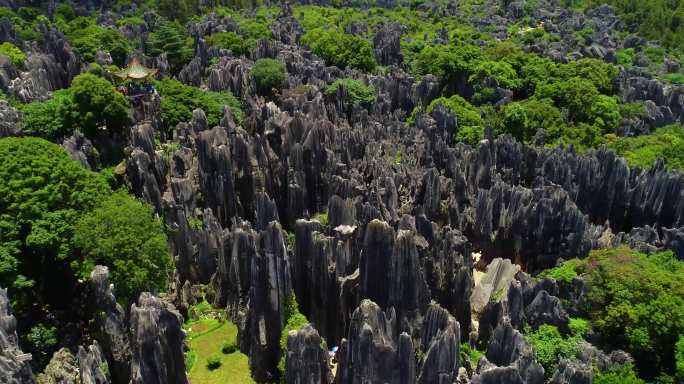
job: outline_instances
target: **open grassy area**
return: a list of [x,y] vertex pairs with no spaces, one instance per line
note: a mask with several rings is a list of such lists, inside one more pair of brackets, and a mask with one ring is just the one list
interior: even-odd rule
[[[227,321],[221,322],[217,319],[209,317],[203,317],[198,320],[188,322],[185,327],[187,332],[190,349],[186,354],[186,363],[189,370],[189,379],[192,384],[235,383],[254,383],[250,375],[248,357],[238,351],[230,354],[225,354],[221,351],[223,343],[234,339],[237,334],[237,326]],[[211,356],[218,356],[221,361],[221,366],[214,370],[209,370],[207,366],[207,359]]]

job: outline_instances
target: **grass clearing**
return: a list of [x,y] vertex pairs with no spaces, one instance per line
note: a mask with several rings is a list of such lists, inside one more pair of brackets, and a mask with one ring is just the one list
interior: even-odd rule
[[[186,323],[185,327],[190,350],[186,354],[186,364],[189,370],[188,376],[191,384],[207,384],[222,383],[229,384],[254,383],[250,373],[247,356],[238,351],[227,355],[221,352],[223,344],[227,341],[234,340],[237,334],[237,327],[228,321],[221,322],[218,318],[203,317]],[[210,370],[207,365],[207,360],[211,357],[219,357],[221,364],[217,369]]]

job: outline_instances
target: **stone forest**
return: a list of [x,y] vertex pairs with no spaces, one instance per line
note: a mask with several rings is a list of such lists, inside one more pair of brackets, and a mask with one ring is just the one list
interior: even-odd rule
[[0,384],[221,384],[244,383],[339,384],[684,384],[684,125],[684,0],[0,0]]

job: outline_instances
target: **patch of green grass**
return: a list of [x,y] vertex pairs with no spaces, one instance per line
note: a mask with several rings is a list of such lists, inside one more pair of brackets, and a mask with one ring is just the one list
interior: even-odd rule
[[572,259],[566,261],[560,266],[543,271],[539,274],[538,278],[551,278],[557,281],[565,282],[570,283],[574,278],[578,276],[576,269],[582,262],[578,259]]
[[[248,357],[238,351],[230,354],[221,353],[223,345],[227,340],[234,340],[237,334],[237,326],[227,321],[222,322],[217,319],[205,317],[186,324],[189,350],[186,354],[186,365],[190,382],[194,384],[237,383],[255,383],[251,377],[248,362]],[[220,366],[211,370],[208,366],[209,358],[218,359]]]
[[329,219],[328,221],[328,216],[327,211],[325,212],[321,212],[314,215],[313,220],[317,220],[318,221],[322,224],[324,225],[328,225]]

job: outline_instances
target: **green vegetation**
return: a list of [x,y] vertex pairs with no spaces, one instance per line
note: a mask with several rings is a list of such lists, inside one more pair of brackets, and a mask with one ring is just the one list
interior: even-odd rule
[[326,88],[325,93],[328,94],[336,94],[341,87],[344,90],[345,102],[352,104],[367,104],[371,103],[375,100],[376,94],[375,88],[371,85],[365,85],[362,81],[345,77],[344,79],[338,79]]
[[128,40],[116,28],[107,28],[98,24],[95,16],[84,17],[86,16],[72,17],[72,13],[67,14],[61,13],[58,17],[55,23],[59,30],[63,32],[69,42],[86,62],[94,62],[98,49],[110,54],[115,64],[120,66],[124,65],[127,55],[132,53],[133,48]]
[[320,212],[314,215],[312,219],[315,220],[319,221],[320,223],[324,225],[328,225],[328,215],[327,211],[323,211],[325,212]]
[[[254,383],[249,371],[248,357],[238,351],[227,354],[221,353],[225,340],[235,340],[237,333],[237,327],[233,324],[216,317],[215,313],[211,311],[204,315],[196,318],[185,324],[189,349],[186,353],[186,366],[189,380],[194,384],[235,383]],[[212,356],[217,357],[220,364],[218,368],[211,370],[207,365],[207,360]]]
[[555,371],[559,361],[564,358],[572,358],[576,356],[579,351],[579,347],[578,343],[581,339],[581,335],[575,335],[568,337],[563,337],[555,326],[544,324],[535,331],[526,333],[527,340],[531,343],[534,349],[537,361],[543,366],[547,377],[550,377]]
[[582,275],[588,283],[587,300],[587,312],[590,317],[593,328],[602,335],[608,349],[624,349],[636,358],[636,367],[641,377],[653,378],[659,375],[675,375],[677,371],[676,343],[684,332],[684,262],[678,261],[671,252],[663,252],[648,256],[626,248],[616,248],[607,250],[593,251],[588,258],[580,261],[572,261],[572,267],[562,266],[555,270],[572,268],[577,273]]
[[540,278],[545,278],[547,277],[562,282],[570,283],[574,278],[578,277],[577,273],[576,268],[584,262],[578,259],[572,259],[566,261],[561,265],[555,268],[545,270],[541,272],[538,276]]
[[454,95],[449,98],[441,97],[432,101],[427,108],[427,112],[431,113],[435,105],[440,104],[448,108],[456,115],[459,127],[456,137],[456,141],[464,142],[468,144],[475,145],[483,138],[484,132],[484,122],[478,109],[471,105],[468,101],[457,95]]
[[150,46],[149,55],[158,56],[165,53],[172,70],[176,71],[180,69],[183,65],[189,61],[193,54],[192,43],[192,39],[185,36],[185,32],[183,26],[178,23],[172,22],[163,22],[159,28],[150,35]]
[[128,114],[128,102],[123,95],[117,92],[109,81],[88,72],[75,77],[70,88],[64,90],[56,91],[51,99],[44,101],[38,101],[18,106],[23,115],[23,129],[26,134],[38,136],[57,141],[63,137],[71,135],[74,129],[78,129],[91,139],[95,139],[100,133],[102,127],[106,127],[106,133],[110,135],[120,135],[130,122],[130,118]]
[[318,28],[307,31],[301,38],[302,43],[308,45],[314,53],[322,58],[329,65],[333,65],[343,68],[356,68],[365,71],[373,71],[377,65],[375,59],[373,50],[369,41],[360,37],[338,32],[333,29],[327,29]]
[[115,289],[120,300],[127,300],[129,293],[161,286],[165,281],[165,264],[169,259],[164,233],[148,207],[122,192],[113,194],[102,175],[87,170],[71,159],[61,147],[39,138],[0,138],[0,162],[4,165],[0,170],[0,285],[8,288],[14,310],[20,317],[20,322],[29,332],[23,334],[25,350],[36,355],[35,364],[40,367],[45,364],[58,345],[57,340],[61,340],[61,322],[50,315],[51,310],[69,314],[72,301],[63,299],[74,295],[78,288],[78,278],[87,274],[95,263],[101,263],[109,267],[115,282]]
[[276,90],[280,88],[287,78],[287,72],[284,64],[277,60],[265,58],[256,61],[251,71],[253,77],[257,85],[258,91],[262,94],[272,94],[274,89]]
[[646,169],[650,168],[659,157],[665,160],[668,168],[675,169],[684,170],[684,129],[679,126],[669,126],[658,129],[649,135],[635,137],[617,138],[608,143],[609,148],[625,158],[630,165],[637,166]]
[[220,356],[216,355],[211,355],[207,360],[207,365],[206,363],[207,368],[211,371],[218,369],[221,365],[222,364]]
[[605,372],[595,371],[593,383],[598,384],[646,384],[643,380],[637,377],[632,365],[626,365],[618,368],[612,369]]
[[24,63],[27,58],[26,54],[20,49],[11,43],[9,42],[5,42],[0,45],[0,54],[7,56],[15,66],[19,67],[23,66]]
[[223,114],[224,106],[228,106],[237,122],[242,121],[242,113],[239,102],[229,91],[221,92],[202,91],[198,88],[185,85],[176,80],[170,79],[164,79],[155,82],[155,87],[162,97],[161,104],[161,114],[163,122],[168,129],[174,129],[178,123],[190,121],[192,117],[192,110],[199,108],[203,109],[206,114],[209,126],[212,127],[218,125]]
[[95,265],[106,265],[112,268],[110,278],[114,285],[119,299],[135,298],[141,291],[156,291],[164,287],[171,265],[165,232],[162,223],[155,217],[151,208],[132,198],[122,190],[105,198],[97,208],[84,214],[76,224],[73,241],[75,246],[80,249],[83,260],[80,265],[74,268],[82,278],[87,278]]
[[285,316],[286,324],[282,331],[279,344],[280,346],[280,360],[278,364],[278,369],[281,374],[281,379],[284,379],[284,375],[286,363],[287,349],[287,341],[290,330],[291,331],[300,329],[310,323],[304,315],[300,313],[297,301],[294,292],[291,292],[289,303],[287,303]]
[[479,350],[476,348],[471,348],[468,343],[463,343],[460,345],[461,359],[463,361],[468,360],[472,368],[476,367],[479,361],[485,354],[484,352]]
[[252,48],[251,44],[236,33],[228,31],[229,32],[217,32],[207,37],[207,43],[211,46],[223,49],[230,49],[234,55],[244,55],[248,53],[250,48]]

